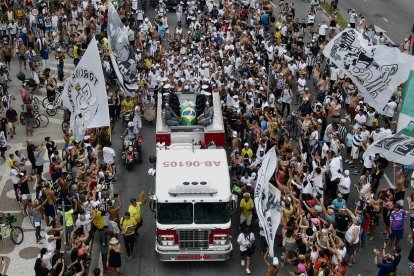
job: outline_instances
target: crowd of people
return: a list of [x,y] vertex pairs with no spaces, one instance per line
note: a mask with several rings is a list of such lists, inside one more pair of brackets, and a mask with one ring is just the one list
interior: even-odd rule
[[[375,263],[385,276],[396,272],[401,256],[399,242],[403,239],[404,217],[410,212],[410,228],[414,227],[414,196],[405,199],[411,171],[409,166],[396,166],[395,188],[378,189],[386,168],[391,166],[382,156],[362,156],[368,146],[379,139],[394,132],[396,115],[400,103],[402,87],[398,88],[386,107],[386,116],[381,116],[366,102],[344,72],[324,58],[322,51],[336,31],[336,14],[317,25],[315,19],[319,12],[318,1],[311,1],[306,18],[298,20],[294,4],[281,1],[275,12],[272,3],[251,1],[216,3],[210,0],[190,20],[183,18],[184,3],[180,2],[176,8],[177,26],[170,30],[167,15],[152,21],[143,15],[137,1],[131,0],[117,7],[124,24],[138,64],[139,94],[133,99],[124,96],[120,90],[108,91],[110,115],[114,122],[123,112],[134,111],[133,119],[123,136],[137,137],[142,126],[140,106],[144,101],[156,101],[157,94],[181,92],[198,93],[207,90],[220,93],[228,140],[234,189],[243,196],[240,202],[240,233],[237,239],[242,257],[241,264],[249,275],[256,265],[251,263],[256,238],[253,232],[257,220],[253,197],[257,174],[266,151],[276,145],[278,160],[276,174],[270,182],[282,192],[282,219],[278,235],[283,255],[270,261],[263,231],[259,233],[260,247],[269,275],[276,275],[282,266],[293,265],[290,275],[345,275],[348,267],[352,267],[367,241],[380,239],[377,227],[383,222],[387,241],[382,251],[375,250]],[[104,273],[120,276],[123,250],[129,258],[134,255],[134,247],[142,221],[140,206],[146,203],[145,193],[132,198],[127,212],[119,216],[122,205],[121,197],[114,193],[112,185],[116,176],[115,153],[110,144],[99,146],[93,133],[88,133],[82,141],[77,141],[67,132],[63,152],[48,136],[42,144],[36,145],[29,141],[27,145],[27,158],[19,151],[9,155],[8,166],[17,201],[25,203],[27,215],[32,216],[36,229],[36,242],[44,244],[35,263],[35,275],[84,275],[90,263],[90,242],[93,235],[98,233]],[[74,65],[78,62],[92,37],[98,37],[106,76],[110,75],[111,67],[107,54],[108,40],[106,32],[108,1],[53,2],[54,11],[41,1],[36,8],[31,0],[24,3],[4,1],[0,3],[4,19],[0,25],[3,35],[9,36],[10,45],[1,49],[1,57],[9,69],[12,56],[17,56],[21,70],[29,63],[40,61],[38,66],[28,66],[35,71],[47,67],[48,53],[44,49],[66,43],[74,44]],[[17,117],[8,97],[2,101],[6,116],[2,120],[0,136],[1,158],[6,159],[7,135],[15,135]],[[350,11],[350,26],[364,32],[379,44],[385,43],[382,34],[376,34],[363,18]],[[164,105],[165,124],[179,124],[178,114]],[[65,56],[56,48],[56,58],[59,62],[59,73],[63,74]],[[44,180],[45,152],[50,160],[49,170],[51,180]],[[31,102],[21,95],[26,100],[28,120],[34,116]],[[30,197],[30,182],[37,182],[35,199]],[[210,123],[212,114],[208,112],[202,118],[206,125]],[[409,256],[410,268],[414,273],[414,252]],[[350,203],[348,198],[357,196],[357,204]],[[356,181],[351,179],[351,175],[358,177]]]

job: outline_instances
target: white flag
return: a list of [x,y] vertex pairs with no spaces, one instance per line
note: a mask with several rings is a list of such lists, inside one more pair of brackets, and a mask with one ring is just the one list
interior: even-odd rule
[[400,52],[398,48],[385,46],[386,45],[369,46],[367,41],[360,32],[348,28],[340,33],[328,43],[323,52],[324,55],[328,58],[346,74],[358,88],[364,98],[364,100],[378,112],[384,115],[384,108],[394,92],[398,85],[406,81],[414,64],[414,57]]
[[105,81],[96,40],[92,39],[87,49],[71,75],[66,81],[62,96],[63,105],[70,110],[71,114],[70,127],[74,134],[76,140],[83,140],[86,128],[96,128],[110,125],[107,95]]
[[410,165],[414,163],[414,123],[411,123],[398,133],[380,139],[368,147],[364,154],[364,157],[370,155],[372,156],[378,153],[385,157],[389,161],[405,165]]
[[275,171],[277,166],[277,159],[275,149],[274,147],[268,151],[264,157],[261,167],[258,172],[258,177],[255,189],[254,198],[255,205],[258,217],[263,229],[269,248],[269,255],[274,258],[274,252],[273,248],[277,229],[280,223],[281,216],[280,191],[272,185],[268,183]]
[[108,28],[107,28],[111,62],[113,66],[119,82],[121,86],[127,94],[130,94],[138,89],[138,77],[137,64],[135,58],[135,52],[128,39],[128,32],[121,20],[115,8],[111,2],[109,2],[108,19]]

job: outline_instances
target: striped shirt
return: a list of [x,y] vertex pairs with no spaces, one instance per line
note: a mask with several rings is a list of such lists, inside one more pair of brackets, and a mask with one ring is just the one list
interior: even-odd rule
[[309,66],[314,66],[316,62],[316,59],[314,55],[312,54],[308,54],[306,58],[306,65]]
[[338,130],[338,132],[340,136],[341,140],[344,140],[347,134],[347,130],[345,126],[341,125],[339,125]]
[[359,134],[355,134],[353,140],[353,146],[358,147],[359,147],[361,142],[362,142],[363,139],[361,135]]

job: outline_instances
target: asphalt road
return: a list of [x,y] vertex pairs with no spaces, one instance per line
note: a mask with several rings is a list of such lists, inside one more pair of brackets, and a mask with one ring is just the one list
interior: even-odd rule
[[[128,258],[124,254],[123,263],[123,275],[167,275],[171,276],[178,275],[210,275],[219,273],[223,275],[246,275],[245,271],[240,265],[239,250],[235,241],[239,233],[238,226],[238,215],[233,216],[233,227],[232,232],[234,249],[233,256],[229,261],[212,263],[204,262],[181,262],[169,263],[161,262],[156,259],[154,248],[155,242],[155,220],[147,205],[142,208],[144,225],[140,230],[140,235],[136,244],[132,258]],[[123,213],[127,209],[129,201],[133,197],[137,198],[140,192],[154,189],[154,179],[147,174],[147,170],[151,167],[147,157],[155,154],[155,126],[145,123],[142,132],[143,140],[144,162],[133,167],[132,171],[127,171],[121,160],[121,140],[119,136],[125,128],[118,123],[113,136],[113,146],[117,153],[118,169],[118,179],[115,185],[115,192],[121,195],[124,204]],[[378,272],[373,262],[372,248],[382,248],[385,237],[380,233],[375,241],[367,241],[366,248],[358,255],[356,264],[348,270],[347,275],[374,275]],[[411,246],[404,239],[402,243],[402,258],[398,275],[409,275],[407,256]],[[251,270],[253,275],[265,275],[266,269],[261,257],[256,251],[252,260]],[[304,1],[286,1],[295,3],[298,18],[304,18],[309,5]],[[174,29],[176,18],[175,13],[171,12],[168,14],[171,35]],[[355,206],[353,202],[357,201],[356,191],[352,191],[348,205],[352,211]],[[282,268],[280,275],[287,275],[287,271],[294,271],[293,265]],[[388,187],[389,183],[383,177],[379,189]],[[392,182],[393,172],[390,165],[386,172]],[[281,248],[276,248],[276,257],[281,255]],[[153,10],[148,12],[148,18],[153,18]],[[357,176],[351,176],[353,185],[357,180]],[[378,228],[378,233],[383,232],[383,225]],[[359,0],[350,0],[355,3]],[[402,2],[408,2],[408,0],[402,0]],[[279,1],[274,1],[276,5]]]
[[388,37],[396,44],[401,44],[407,36],[408,37],[411,33],[411,29],[414,23],[413,15],[414,13],[414,6],[412,0],[396,0],[392,1],[388,0],[339,0],[339,9],[346,19],[348,16],[347,11],[351,8],[355,9],[358,14],[362,13],[364,16],[368,24],[374,24],[385,30]]

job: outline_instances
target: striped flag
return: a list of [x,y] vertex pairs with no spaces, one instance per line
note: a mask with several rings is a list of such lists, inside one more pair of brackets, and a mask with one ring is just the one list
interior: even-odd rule
[[397,131],[399,132],[402,130],[411,123],[414,123],[414,71],[411,71],[408,79],[404,87],[403,96],[403,102],[399,117]]

